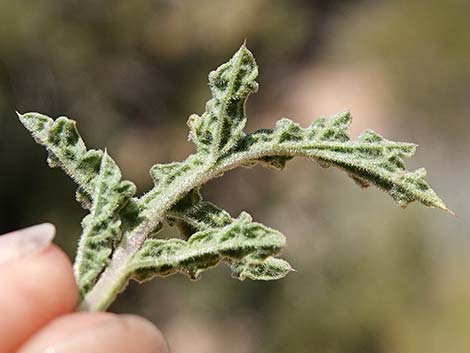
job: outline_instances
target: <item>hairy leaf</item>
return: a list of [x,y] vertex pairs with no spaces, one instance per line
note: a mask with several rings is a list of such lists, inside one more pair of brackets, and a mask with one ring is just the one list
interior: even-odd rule
[[[286,262],[275,262],[271,256],[275,255],[281,250],[285,243],[285,239],[282,234],[261,224],[253,222],[250,215],[243,213],[226,226],[211,228],[194,233],[187,241],[176,239],[163,240],[159,239],[147,239],[142,248],[134,257],[129,268],[134,278],[140,281],[146,280],[155,276],[165,276],[179,272],[188,276],[193,279],[199,278],[201,272],[215,266],[222,261],[233,264],[233,274],[241,279],[248,278],[267,280],[284,277],[291,269]],[[258,270],[262,268],[266,270]]]
[[187,238],[197,231],[202,231],[214,228],[221,228],[235,221],[230,215],[229,213],[210,202],[203,201],[198,189],[194,189],[169,210],[167,214],[167,219],[171,225],[175,224],[180,230],[183,236]]
[[416,200],[427,206],[440,208],[451,212],[437,195],[424,180],[425,170],[407,171],[403,158],[412,156],[416,148],[416,144],[389,141],[371,130],[367,130],[359,136],[358,141],[350,141],[347,130],[351,122],[351,115],[348,111],[329,118],[319,118],[307,128],[303,128],[298,124],[285,118],[278,121],[274,129],[265,129],[253,132],[240,141],[234,153],[226,156],[225,164],[230,165],[236,160],[241,160],[245,166],[252,166],[257,163],[270,166],[275,168],[282,169],[287,161],[295,156],[302,156],[315,160],[323,167],[335,166],[344,170],[357,182],[363,187],[374,185],[389,193],[401,207],[405,207],[411,202]]
[[48,162],[51,167],[60,167],[78,184],[77,199],[84,207],[90,210],[90,214],[85,217],[82,222],[83,231],[80,240],[74,270],[77,282],[82,296],[92,287],[99,275],[109,262],[114,244],[119,242],[122,235],[119,212],[136,192],[135,186],[131,181],[121,181],[121,172],[116,164],[107,153],[100,150],[87,150],[85,145],[77,130],[75,121],[69,119],[65,117],[60,117],[54,120],[44,115],[36,113],[29,113],[22,115],[18,114],[21,122],[32,134],[38,143],[45,146],[49,154]]
[[[215,232],[221,232],[229,225],[239,222],[239,219],[232,218],[229,213],[210,202],[203,201],[198,189],[194,189],[184,198],[179,201],[167,214],[171,224],[176,224],[185,238],[189,238],[198,232],[210,231]],[[279,279],[283,277],[292,270],[291,266],[285,261],[271,256],[267,258],[250,255],[240,258],[226,258],[225,261],[231,264],[232,276],[242,280],[246,278],[257,280],[272,280]]]
[[244,134],[243,130],[246,124],[245,103],[249,95],[257,91],[258,85],[255,80],[258,74],[257,66],[254,57],[244,44],[228,62],[222,65],[216,70],[209,74],[209,84],[212,94],[212,99],[207,102],[205,112],[200,116],[194,114],[189,119],[188,124],[190,128],[190,138],[197,146],[199,152],[210,153],[214,158],[222,155],[233,147]]
[[241,280],[247,279],[268,281],[269,280],[276,280],[281,279],[286,276],[289,272],[294,271],[289,263],[281,259],[273,257],[269,257],[263,260],[261,260],[255,257],[248,256],[240,261],[232,261],[232,276]]
[[38,113],[28,113],[23,115],[18,114],[20,120],[29,131],[38,143],[46,147],[48,154],[48,162],[51,167],[60,167],[78,184],[77,199],[87,208],[91,208],[91,196],[94,189],[94,181],[99,172],[103,152],[99,150],[87,150],[85,145],[76,128],[76,122],[65,117],[59,117],[55,121],[49,117]]
[[121,174],[119,169],[115,163],[108,155],[105,151],[101,160],[99,172],[94,182],[93,201],[90,214],[85,217],[82,222],[83,232],[80,239],[77,255],[74,266],[74,270],[78,285],[82,296],[86,294],[95,282],[98,276],[103,269],[109,262],[111,253],[114,247],[121,239],[122,234],[121,229],[121,221],[118,212],[135,192],[135,186],[130,181],[121,181]]

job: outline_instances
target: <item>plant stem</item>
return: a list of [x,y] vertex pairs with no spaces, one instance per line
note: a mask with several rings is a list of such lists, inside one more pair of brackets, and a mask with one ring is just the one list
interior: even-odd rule
[[182,179],[184,183],[175,188],[168,188],[160,194],[154,195],[153,189],[140,199],[149,202],[148,213],[144,222],[130,234],[124,236],[122,241],[115,250],[113,255],[109,264],[94,286],[87,294],[77,309],[83,311],[105,311],[114,300],[119,293],[125,288],[131,275],[128,270],[128,266],[133,257],[139,250],[145,240],[158,223],[162,221],[169,208],[188,192],[193,189],[222,174],[226,171],[233,169],[245,161],[257,158],[271,151],[266,151],[260,154],[258,150],[256,156],[249,153],[240,154],[236,156],[238,158],[231,158],[220,163],[211,163],[208,165],[202,165],[194,169],[190,169]]
[[276,151],[271,148],[253,150],[231,155],[229,159],[224,159],[191,169],[182,177],[177,180],[185,180],[181,185],[164,189],[160,194],[155,193],[156,187],[140,199],[149,203],[146,219],[136,230],[125,236],[114,252],[109,264],[94,286],[87,294],[78,307],[79,311],[105,311],[120,292],[124,290],[131,276],[128,270],[128,266],[133,257],[139,250],[145,240],[158,223],[162,221],[168,209],[191,190],[222,174],[247,162],[267,156],[278,155],[285,155],[286,151],[282,150]]
[[[174,188],[170,188],[167,194],[161,194],[149,204],[149,214],[144,222],[135,230],[129,234],[124,236],[122,241],[116,249],[109,264],[95,285],[85,297],[79,306],[79,310],[84,311],[102,311],[106,310],[116,297],[126,286],[131,275],[128,270],[128,264],[140,248],[145,240],[152,231],[162,220],[167,210],[177,201],[188,192],[211,178],[212,173],[208,173],[208,167],[194,170],[190,170],[184,179],[186,182],[184,187]],[[142,198],[147,199],[152,198],[152,191]]]

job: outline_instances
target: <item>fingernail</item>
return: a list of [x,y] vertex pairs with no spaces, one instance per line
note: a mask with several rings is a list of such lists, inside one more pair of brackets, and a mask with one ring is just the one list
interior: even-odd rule
[[19,258],[23,256],[39,252],[48,246],[52,241],[55,235],[55,226],[49,223],[45,223],[33,226],[2,235],[0,235],[0,265],[11,260]]

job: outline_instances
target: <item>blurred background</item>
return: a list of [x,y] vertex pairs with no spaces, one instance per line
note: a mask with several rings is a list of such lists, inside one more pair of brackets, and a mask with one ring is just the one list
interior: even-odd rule
[[205,273],[201,281],[193,283],[181,276],[154,280],[143,285],[132,284],[113,306],[113,311],[138,313],[152,320],[166,335],[174,353],[293,353],[315,352],[328,353],[468,353],[470,349],[470,205],[470,118],[470,2],[465,0],[379,0],[371,1],[321,0],[142,0],[136,1],[0,0],[0,233],[47,220],[57,225],[57,241],[73,257],[83,211],[74,200],[74,184],[60,171],[47,168],[44,148],[34,143],[13,112],[38,111],[54,117],[65,115],[76,120],[88,147],[108,148],[128,179],[135,181],[142,193],[152,186],[147,172],[154,163],[181,160],[194,149],[187,139],[186,119],[192,112],[202,113],[208,96],[207,73],[231,57],[246,37],[260,67],[260,91],[248,103],[248,130],[271,126],[283,115],[307,125],[316,117],[347,110],[353,112],[352,138],[368,126],[390,139],[417,142],[421,147],[408,165],[411,170],[424,165],[429,173],[428,180],[457,214],[457,218],[413,203],[406,211],[396,207],[389,196],[374,189],[362,190],[339,170],[323,169],[305,160],[293,160],[282,173],[257,168],[233,171],[205,186],[203,196],[237,215],[243,210],[287,235],[288,247],[283,254],[297,270],[282,281],[267,283],[234,281],[224,266]]

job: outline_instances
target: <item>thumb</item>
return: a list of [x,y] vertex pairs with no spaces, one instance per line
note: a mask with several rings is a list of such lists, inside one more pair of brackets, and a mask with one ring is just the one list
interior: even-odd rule
[[11,353],[36,331],[55,318],[73,310],[76,304],[78,291],[73,276],[71,263],[66,255],[56,246],[51,243],[55,233],[54,225],[46,223],[0,236],[0,330],[1,353]]

